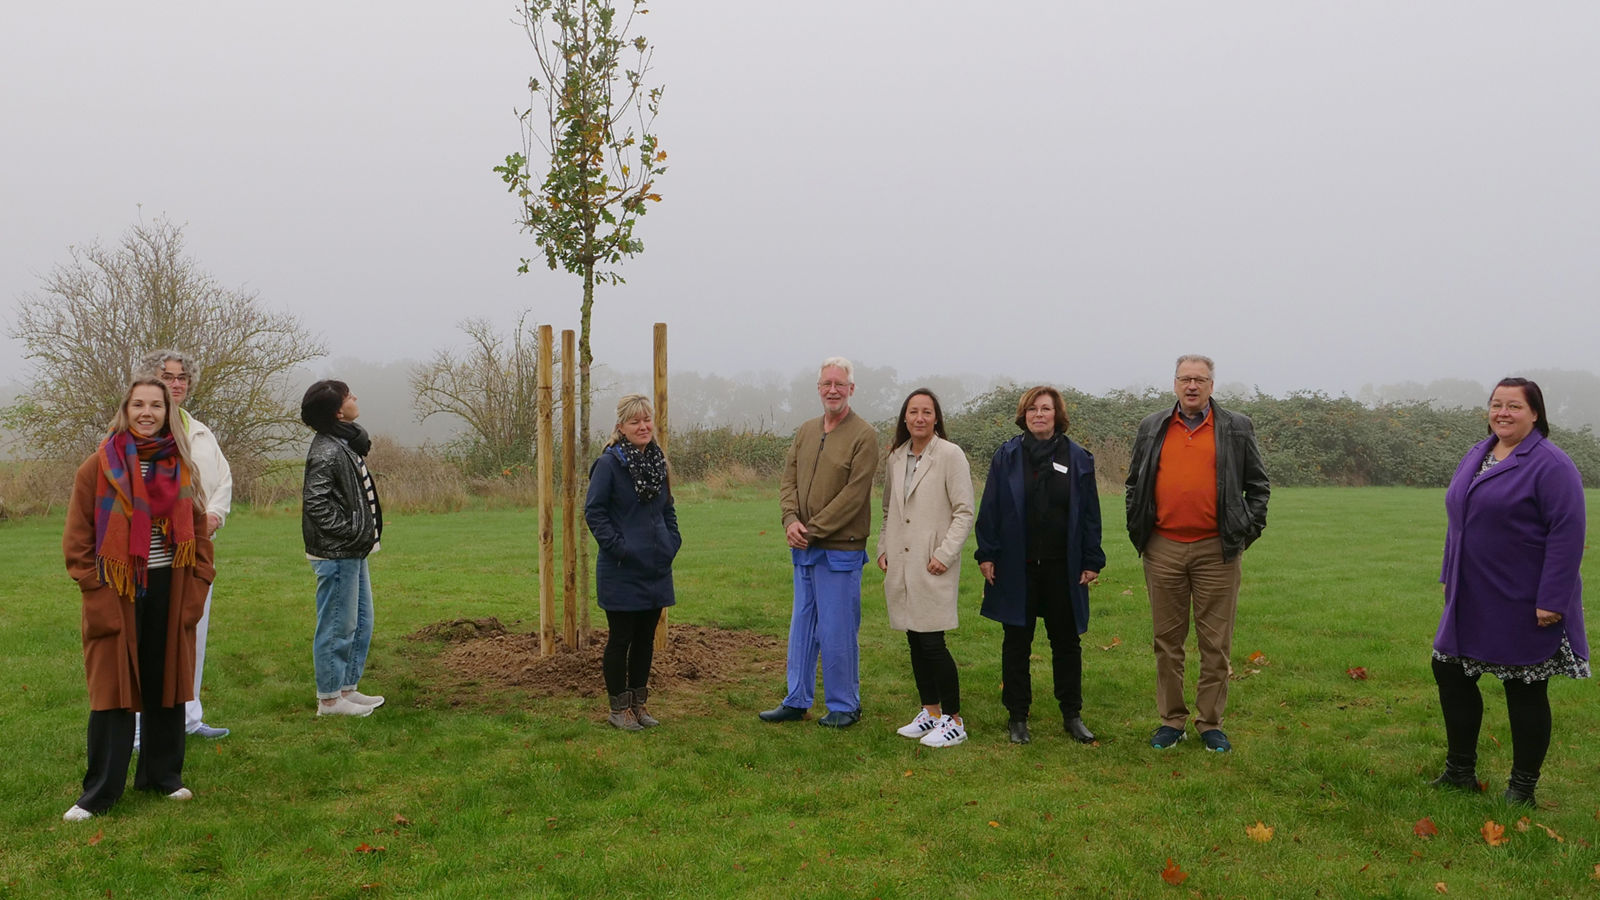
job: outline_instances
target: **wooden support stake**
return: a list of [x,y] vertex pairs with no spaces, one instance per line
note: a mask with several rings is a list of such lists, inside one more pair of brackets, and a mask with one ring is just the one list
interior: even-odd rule
[[[653,367],[655,437],[663,452],[667,452],[669,440],[668,433],[668,377],[667,354],[667,324],[655,322],[653,330],[654,361]],[[655,637],[655,649],[662,650],[666,647],[670,608],[663,608]]]
[[[567,328],[561,332],[562,408],[562,553],[563,639],[567,648],[572,651],[579,647],[577,575],[576,451],[575,402],[575,332]],[[587,641],[586,626],[582,638]]]
[[538,369],[537,392],[538,416],[536,443],[536,459],[538,486],[540,656],[547,657],[555,653],[554,632],[554,572],[553,477],[552,457],[553,451],[552,370],[553,340],[552,327],[547,324],[538,327]]

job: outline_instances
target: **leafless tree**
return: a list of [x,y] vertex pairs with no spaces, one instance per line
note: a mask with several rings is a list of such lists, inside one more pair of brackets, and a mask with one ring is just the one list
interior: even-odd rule
[[0,410],[0,421],[26,440],[26,455],[33,458],[75,458],[86,454],[103,435],[126,388],[133,364],[149,350],[172,346],[192,356],[203,368],[184,406],[211,427],[233,468],[238,495],[245,498],[264,461],[300,439],[291,381],[297,368],[326,352],[292,315],[265,310],[256,292],[226,287],[186,254],[182,226],[165,219],[133,225],[115,246],[69,247],[69,259],[44,276],[39,290],[21,296],[9,335],[22,343],[33,368],[27,390],[15,403]]
[[458,326],[471,342],[466,352],[438,351],[432,360],[413,368],[410,381],[415,399],[418,422],[443,412],[463,420],[469,433],[463,435],[458,450],[470,474],[490,474],[533,462],[537,417],[537,340],[524,312],[508,336],[501,335],[487,319],[469,319]]

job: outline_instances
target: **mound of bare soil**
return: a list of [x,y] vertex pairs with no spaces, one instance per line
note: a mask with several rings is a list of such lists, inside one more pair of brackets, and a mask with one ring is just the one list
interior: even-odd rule
[[[539,634],[508,631],[497,618],[452,620],[429,625],[410,636],[415,640],[442,640],[448,644],[438,662],[460,680],[517,688],[536,696],[600,697],[603,693],[601,658],[608,631],[593,630],[588,646],[571,651],[559,645],[551,656],[541,656]],[[655,690],[685,690],[738,679],[784,665],[785,644],[780,638],[752,632],[672,623],[665,648],[656,650],[650,683]]]

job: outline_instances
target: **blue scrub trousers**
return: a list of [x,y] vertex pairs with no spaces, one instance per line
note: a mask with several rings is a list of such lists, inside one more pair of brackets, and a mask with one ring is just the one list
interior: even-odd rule
[[787,671],[788,693],[782,705],[807,710],[814,704],[815,680],[820,656],[826,709],[854,714],[860,711],[858,635],[861,621],[860,577],[867,558],[865,551],[808,549],[791,551],[794,563],[794,596],[788,648]]

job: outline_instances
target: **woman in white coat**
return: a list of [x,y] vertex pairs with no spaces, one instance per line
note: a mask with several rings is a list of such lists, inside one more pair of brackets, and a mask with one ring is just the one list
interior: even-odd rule
[[913,674],[922,706],[914,719],[897,733],[931,747],[947,747],[965,742],[967,734],[959,710],[959,683],[956,665],[945,643],[944,632],[958,627],[957,602],[962,549],[974,523],[974,496],[969,463],[961,448],[947,440],[939,399],[928,389],[918,388],[903,401],[888,460],[876,563],[885,574],[884,584],[890,627],[907,633]]

